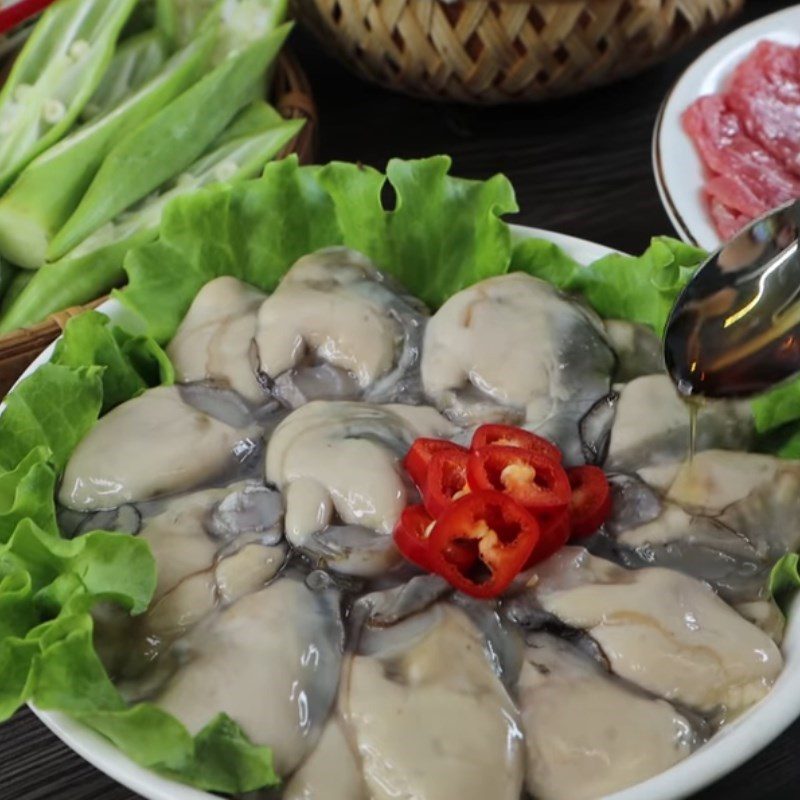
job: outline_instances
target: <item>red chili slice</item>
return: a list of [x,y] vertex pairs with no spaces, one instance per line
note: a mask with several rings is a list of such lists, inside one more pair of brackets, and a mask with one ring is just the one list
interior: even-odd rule
[[[429,538],[430,567],[457,589],[474,597],[483,598],[496,597],[504,591],[523,568],[537,545],[540,535],[539,526],[534,516],[507,495],[493,491],[481,491],[464,496],[450,504],[438,520]],[[474,562],[466,567],[461,561],[464,551],[474,554]]]
[[558,447],[547,440],[521,428],[512,426],[496,424],[486,424],[481,426],[475,431],[471,444],[471,449],[476,450],[492,445],[516,447],[538,453],[548,457],[560,463],[562,459],[562,454]]
[[429,538],[434,521],[422,505],[412,505],[404,509],[393,533],[395,543],[398,549],[405,558],[423,569],[430,570],[429,547]]
[[525,566],[525,570],[547,559],[567,543],[571,534],[571,522],[568,508],[557,511],[540,513],[537,517],[540,528],[540,539],[534,551]]
[[571,528],[573,537],[584,537],[592,534],[601,526],[608,516],[611,510],[611,493],[609,485],[603,470],[594,466],[583,466],[568,470],[567,474],[572,493],[570,504]]
[[468,460],[468,478],[470,487],[474,490],[492,490],[504,492],[528,509],[536,512],[558,510],[567,506],[570,499],[570,484],[561,464],[539,453],[515,447],[491,445],[472,452]]
[[423,486],[423,501],[427,510],[436,519],[452,502],[470,491],[467,479],[467,465],[469,457],[468,451],[461,449],[445,449],[438,452],[433,455],[428,466],[427,474]]
[[403,465],[406,471],[417,486],[421,488],[425,486],[425,479],[430,462],[435,453],[451,450],[467,453],[466,449],[452,442],[440,439],[420,438],[414,441],[403,461]]

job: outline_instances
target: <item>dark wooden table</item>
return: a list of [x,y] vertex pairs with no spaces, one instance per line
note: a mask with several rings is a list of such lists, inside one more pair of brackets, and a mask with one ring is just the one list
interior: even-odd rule
[[[582,96],[541,105],[487,109],[439,105],[402,97],[364,84],[321,55],[313,42],[298,35],[296,45],[312,80],[322,119],[320,160],[357,160],[382,168],[390,156],[415,157],[446,152],[453,157],[456,174],[483,179],[501,170],[514,182],[521,210],[517,222],[571,234],[634,253],[644,248],[653,234],[673,233],[654,186],[650,160],[650,139],[655,116],[662,97],[683,68],[702,50],[732,27],[792,4],[783,0],[749,0],[747,10],[728,28],[716,31],[665,64],[629,81]],[[0,729],[0,800],[135,800],[136,796],[99,773],[58,741],[25,710]],[[697,796],[698,800],[779,800],[800,797],[800,722],[739,770]]]

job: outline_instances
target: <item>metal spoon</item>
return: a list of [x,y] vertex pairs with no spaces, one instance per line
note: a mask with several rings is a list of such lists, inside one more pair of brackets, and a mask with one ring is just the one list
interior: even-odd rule
[[676,301],[666,327],[664,349],[666,366],[680,393],[684,395],[711,398],[749,397],[763,392],[800,372],[800,201],[794,201],[753,222],[704,262]]

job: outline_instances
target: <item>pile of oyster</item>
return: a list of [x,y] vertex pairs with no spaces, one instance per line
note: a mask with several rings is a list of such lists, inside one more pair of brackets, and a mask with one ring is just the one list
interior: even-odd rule
[[[764,591],[766,573],[782,554],[800,544],[800,464],[747,452],[753,428],[747,406],[721,402],[701,414],[697,457],[687,461],[689,415],[662,370],[659,342],[644,328],[599,318],[538,279],[519,273],[487,280],[458,293],[433,315],[361,255],[333,248],[300,259],[270,297],[230,276],[211,281],[200,291],[168,349],[180,383],[150,390],[107,414],[76,448],[59,487],[60,523],[69,536],[100,528],[146,538],[158,563],[158,586],[148,614],[133,620],[109,605],[96,611],[97,648],[127,699],[154,701],[196,732],[223,710],[255,741],[272,749],[286,800],[539,798],[545,800],[593,798],[635,784],[676,764],[768,691],[781,670],[782,616]],[[419,499],[399,463],[415,437],[434,436],[467,442],[476,424],[511,422],[557,442],[570,464],[590,462],[606,468],[614,488],[614,515],[599,533],[524,573],[500,602],[475,602],[401,560],[391,535],[403,507]]]

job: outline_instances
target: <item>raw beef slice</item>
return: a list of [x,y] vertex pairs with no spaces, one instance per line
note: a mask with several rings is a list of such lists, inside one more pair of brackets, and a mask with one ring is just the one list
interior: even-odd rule
[[749,56],[736,68],[724,96],[727,107],[737,115],[745,132],[768,152],[781,162],[784,167],[796,175],[800,175],[800,48],[784,45],[769,41],[761,41]]
[[744,215],[751,220],[772,208],[800,196],[800,178],[787,171],[780,162],[745,132],[736,114],[731,111],[721,96],[706,96],[698,99],[684,112],[683,123],[711,176],[706,187],[708,194],[730,210],[734,216]]

